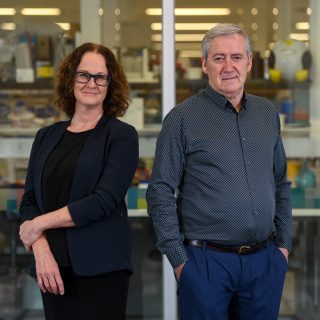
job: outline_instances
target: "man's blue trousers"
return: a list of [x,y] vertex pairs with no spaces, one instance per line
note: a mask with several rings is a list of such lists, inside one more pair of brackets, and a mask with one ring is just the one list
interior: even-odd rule
[[[271,240],[266,246],[254,253],[243,255],[233,253],[219,252],[205,248],[186,246],[188,256],[188,260],[183,269],[178,284],[179,314],[181,320],[235,320],[277,320],[285,276],[287,269],[287,262],[285,257]],[[229,316],[227,316],[229,307]]]

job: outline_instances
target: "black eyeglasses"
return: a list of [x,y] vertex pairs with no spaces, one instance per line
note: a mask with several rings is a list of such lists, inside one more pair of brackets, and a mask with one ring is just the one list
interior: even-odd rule
[[111,80],[111,76],[110,75],[98,74],[92,74],[85,72],[76,72],[75,75],[75,81],[79,83],[83,83],[83,84],[87,83],[93,78],[96,85],[101,86],[108,86]]

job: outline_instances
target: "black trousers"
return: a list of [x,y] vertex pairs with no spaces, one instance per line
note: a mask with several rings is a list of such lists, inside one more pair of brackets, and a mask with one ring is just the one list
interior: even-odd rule
[[41,292],[45,315],[45,320],[125,320],[126,316],[126,306],[129,282],[129,272],[125,270],[111,272],[102,275],[86,277],[81,277],[74,274],[71,268],[60,268],[60,270],[65,288],[65,294],[61,296],[48,293]]

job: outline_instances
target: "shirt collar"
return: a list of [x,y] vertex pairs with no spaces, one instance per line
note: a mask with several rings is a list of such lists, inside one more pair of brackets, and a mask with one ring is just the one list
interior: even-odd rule
[[[224,96],[220,94],[216,91],[208,84],[205,90],[205,93],[209,99],[213,101],[215,105],[223,109],[228,108],[229,105],[231,107],[229,100]],[[246,109],[247,99],[247,94],[244,92],[242,99],[242,104],[241,109]]]

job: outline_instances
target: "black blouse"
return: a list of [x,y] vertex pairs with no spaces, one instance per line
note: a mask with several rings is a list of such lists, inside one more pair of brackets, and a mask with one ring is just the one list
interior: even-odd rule
[[[72,185],[73,177],[77,162],[83,147],[91,130],[75,133],[66,130],[62,138],[53,150],[47,160],[44,169],[42,177],[42,189],[44,212],[50,212],[66,206],[69,201],[69,196]],[[52,252],[59,266],[71,266],[68,251],[65,228],[58,228],[46,230],[47,239]]]

